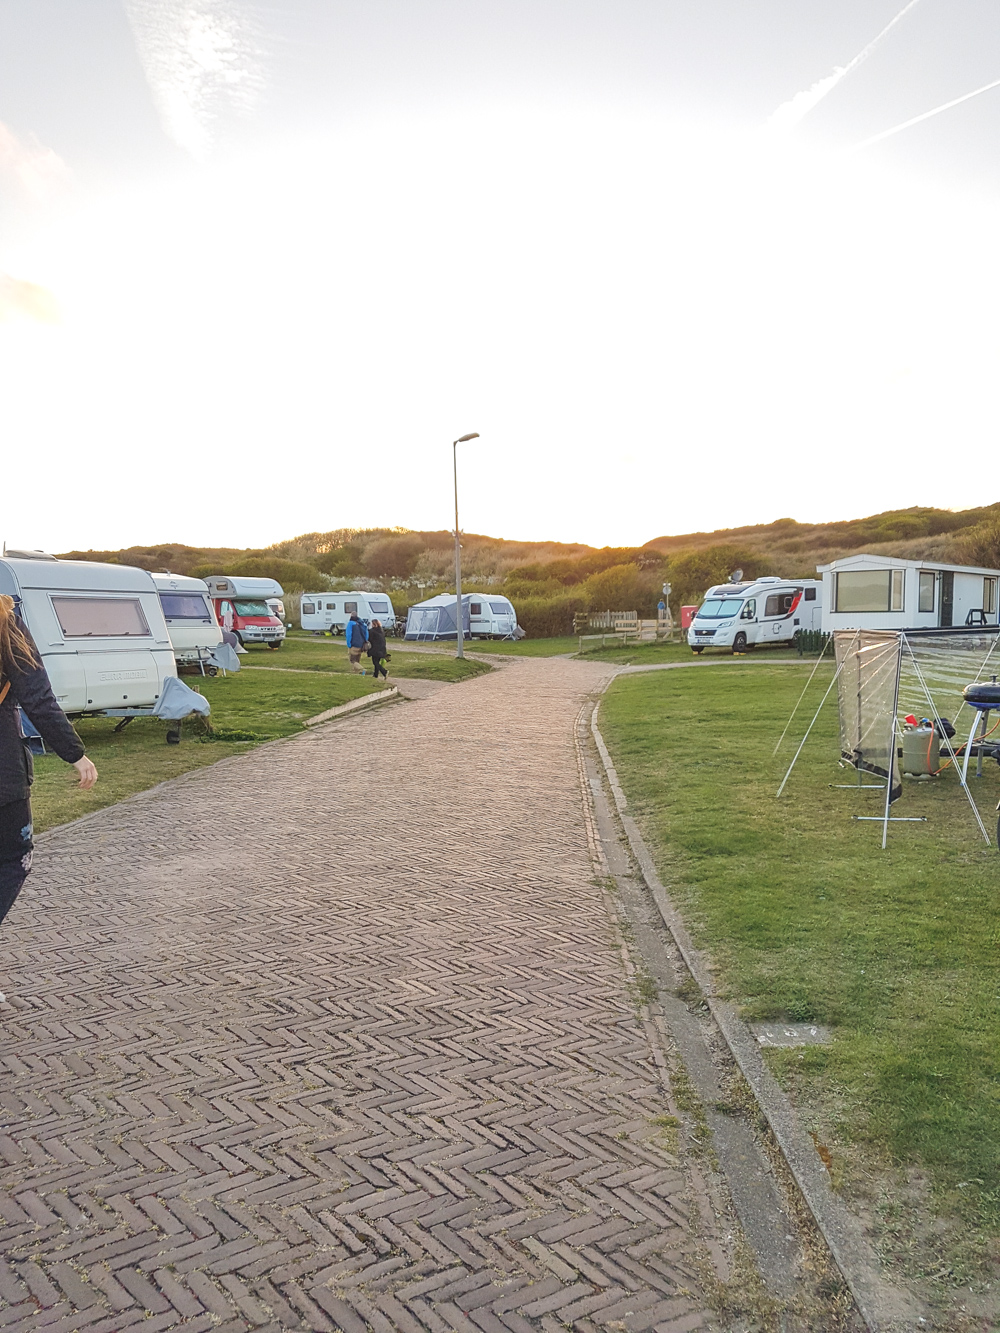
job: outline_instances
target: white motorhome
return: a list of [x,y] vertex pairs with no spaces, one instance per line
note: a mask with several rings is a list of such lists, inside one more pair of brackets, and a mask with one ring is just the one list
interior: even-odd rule
[[790,644],[800,630],[818,630],[822,628],[822,583],[815,580],[787,580],[771,576],[748,582],[717,585],[709,589],[688,630],[688,644],[697,655],[709,647],[724,647],[737,654],[752,646]]
[[[204,665],[222,641],[222,633],[209,600],[207,583],[199,579],[164,572],[151,574],[159,597],[177,665]],[[209,667],[210,674],[215,674],[215,668]]]
[[861,553],[817,567],[824,584],[823,630],[830,632],[839,629],[923,629],[959,627],[996,627],[1000,621],[1000,570],[897,558],[890,556]]
[[395,621],[395,614],[389,594],[383,593],[350,591],[341,593],[306,592],[301,595],[300,606],[300,622],[302,630],[310,630],[315,633],[330,632],[341,632],[352,614],[357,614],[359,618],[367,624],[377,617],[384,627],[393,628]]
[[157,702],[167,679],[177,675],[174,653],[154,582],[149,572],[134,567],[57,559],[40,552],[8,552],[0,560],[0,592],[15,597],[21,615],[33,637],[59,703],[69,715],[112,713],[119,716],[133,709],[147,709]]

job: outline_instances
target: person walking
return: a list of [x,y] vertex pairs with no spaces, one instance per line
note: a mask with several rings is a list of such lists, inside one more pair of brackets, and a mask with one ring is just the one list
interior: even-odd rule
[[349,660],[354,671],[363,673],[360,663],[361,655],[368,642],[369,636],[368,630],[356,613],[352,613],[345,627],[345,635],[348,651]]
[[33,846],[30,795],[33,772],[32,756],[23,738],[17,708],[19,704],[50,750],[77,769],[81,789],[92,789],[98,778],[97,769],[85,753],[82,742],[56,700],[31,635],[15,615],[14,599],[0,594],[0,923],[7,915],[30,872]]
[[368,650],[372,661],[374,674],[376,682],[380,674],[387,679],[387,651],[385,630],[378,619],[373,619],[369,632],[369,646]]

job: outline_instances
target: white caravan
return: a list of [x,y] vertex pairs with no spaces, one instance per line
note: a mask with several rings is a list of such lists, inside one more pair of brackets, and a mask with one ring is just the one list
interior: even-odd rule
[[688,630],[688,644],[696,654],[708,647],[730,648],[736,654],[754,646],[790,644],[799,631],[821,630],[822,626],[822,583],[815,580],[787,580],[776,577],[766,577],[750,582],[721,584],[709,589]]
[[469,602],[469,636],[501,639],[514,637],[517,630],[516,612],[511,602],[505,596],[494,594],[473,594]]
[[383,627],[392,628],[395,623],[395,614],[389,595],[385,593],[350,591],[338,593],[302,593],[300,603],[300,622],[302,630],[310,630],[315,633],[330,632],[341,632],[353,613],[368,625],[374,619],[379,619]]
[[[156,586],[177,665],[202,665],[210,658],[222,640],[222,631],[215,617],[208,595],[208,585],[201,579],[168,573],[155,573],[151,575]],[[210,674],[215,674],[215,668],[210,668]]]
[[70,715],[110,713],[120,716],[134,709],[147,709],[157,702],[167,680],[177,675],[174,654],[154,581],[148,571],[126,566],[57,559],[39,552],[8,552],[0,561],[0,591],[18,600],[20,613],[34,639],[60,705]]

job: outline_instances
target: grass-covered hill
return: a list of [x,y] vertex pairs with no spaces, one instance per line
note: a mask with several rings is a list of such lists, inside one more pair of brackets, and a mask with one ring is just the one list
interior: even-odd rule
[[[1000,503],[966,511],[914,508],[829,524],[802,524],[790,518],[763,525],[656,538],[639,547],[601,548],[552,542],[520,542],[463,533],[463,581],[467,591],[501,590],[515,602],[521,624],[533,635],[570,633],[575,611],[631,608],[652,616],[664,582],[670,582],[672,608],[698,601],[704,590],[740,565],[748,578],[774,573],[797,578],[813,575],[817,564],[862,550],[902,556],[1000,567]],[[263,549],[199,548],[169,543],[111,551],[65,552],[65,558],[100,560],[200,576],[218,573],[275,576],[289,594],[354,586],[389,589],[397,611],[453,586],[453,539],[449,532],[382,528],[308,533]]]

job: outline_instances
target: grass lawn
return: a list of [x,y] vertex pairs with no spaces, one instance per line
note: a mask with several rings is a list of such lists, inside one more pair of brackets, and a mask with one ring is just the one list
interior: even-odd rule
[[[601,705],[601,725],[632,807],[669,888],[698,941],[716,959],[724,985],[748,1016],[832,1024],[836,1038],[830,1046],[766,1052],[772,1067],[831,1156],[834,1182],[875,1225],[880,1246],[913,1277],[934,1279],[930,1291],[970,1283],[982,1290],[1000,1275],[1000,927],[997,908],[1000,856],[982,840],[953,773],[926,785],[906,781],[896,815],[927,815],[928,823],[890,825],[889,850],[881,852],[879,826],[852,820],[852,813],[879,814],[881,794],[834,790],[830,784],[850,781],[853,771],[838,768],[837,706],[831,698],[780,801],[776,787],[831,675],[824,665],[813,684],[813,703],[797,719],[777,760],[771,752],[805,680],[801,671],[734,666],[723,672],[691,670],[619,678]],[[997,768],[989,764],[975,788],[987,828],[1000,791]]]
[[[686,643],[661,642],[632,643],[626,646],[610,645],[586,651],[579,655],[588,660],[606,661],[619,665],[651,665],[660,663],[731,660],[733,655],[729,650],[709,651],[696,656]],[[748,661],[775,659],[781,661],[801,661],[795,650],[784,648],[754,649],[747,657]]]
[[578,652],[578,639],[575,635],[558,637],[533,639],[529,638],[517,641],[504,640],[490,641],[476,640],[465,643],[465,651],[518,656],[552,656]]
[[[375,690],[373,679],[325,671],[308,674],[255,671],[211,679],[185,677],[212,701],[212,730],[225,739],[202,742],[200,723],[185,722],[180,746],[165,744],[165,723],[151,719],[135,719],[123,732],[114,735],[115,719],[90,718],[74,723],[101,775],[96,787],[87,793],[78,790],[75,771],[53,755],[36,758],[32,806],[37,831],[75,819],[189,770],[203,766],[264,741],[301,731],[304,719]],[[277,653],[251,651],[240,661],[244,663],[276,658]]]
[[[250,651],[240,660],[243,666],[283,667],[352,674],[343,637],[330,638],[294,631],[279,650]],[[388,666],[390,683],[393,676],[411,679],[428,679],[452,682],[462,681],[491,670],[486,664],[472,660],[457,660],[454,655],[454,647],[439,654],[408,652],[399,646],[399,641],[389,640],[388,647],[390,658]],[[363,655],[362,664],[371,673],[371,661]]]

